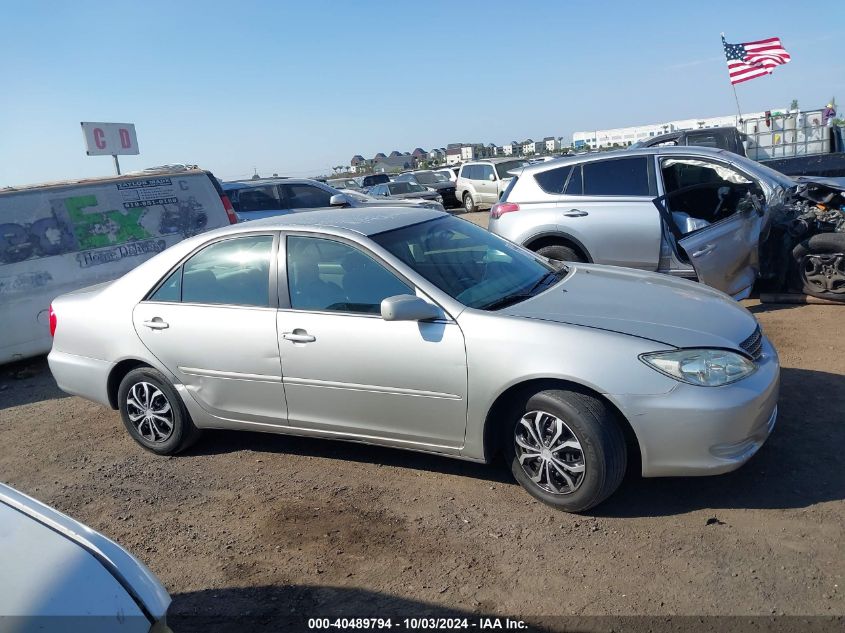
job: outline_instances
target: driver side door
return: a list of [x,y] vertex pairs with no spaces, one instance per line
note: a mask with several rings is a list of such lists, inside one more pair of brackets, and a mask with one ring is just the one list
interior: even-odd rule
[[458,324],[443,311],[442,318],[427,322],[382,320],[380,313],[381,300],[390,296],[413,293],[426,299],[408,280],[361,245],[335,237],[300,234],[288,234],[279,255],[280,307],[276,317],[290,427],[324,434],[456,454],[464,444],[467,403],[467,372],[464,339]]

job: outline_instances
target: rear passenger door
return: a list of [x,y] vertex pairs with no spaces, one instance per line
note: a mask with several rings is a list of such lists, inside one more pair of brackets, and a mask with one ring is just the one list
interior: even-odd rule
[[276,330],[277,276],[275,264],[279,237],[273,233],[257,233],[218,240],[199,250],[173,271],[133,311],[134,328],[144,345],[176,378],[199,405],[209,413],[222,419],[282,426],[287,418]]
[[647,156],[628,157],[594,160],[573,167],[558,202],[558,222],[562,232],[572,237],[584,246],[593,262],[656,271],[659,263],[661,239],[661,220],[651,200],[658,194],[653,160]]
[[489,164],[480,164],[475,167],[477,180],[475,183],[476,189],[480,195],[482,205],[494,205],[498,200],[498,190],[493,165]]

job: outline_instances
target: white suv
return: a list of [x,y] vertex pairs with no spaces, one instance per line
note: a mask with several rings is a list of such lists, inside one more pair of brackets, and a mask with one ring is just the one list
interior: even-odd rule
[[512,177],[508,172],[512,170],[521,168],[528,164],[526,160],[516,159],[485,159],[466,163],[461,166],[456,183],[456,196],[463,205],[466,212],[473,212],[483,208],[489,208],[499,200],[501,194],[507,187]]

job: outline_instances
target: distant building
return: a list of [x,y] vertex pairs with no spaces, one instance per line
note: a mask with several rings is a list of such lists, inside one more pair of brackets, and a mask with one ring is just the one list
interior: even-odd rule
[[514,155],[518,155],[521,147],[515,140],[511,142],[503,145],[502,148],[502,154],[509,156]]
[[418,161],[425,160],[427,156],[427,152],[421,148],[417,147],[410,154]]
[[374,161],[372,169],[373,173],[396,173],[415,168],[415,160],[412,156],[399,154],[398,156],[391,156],[382,158]]
[[[724,116],[695,119],[676,120],[663,123],[590,131],[581,131],[573,133],[572,146],[576,149],[595,149],[613,147],[626,147],[638,141],[666,133],[684,130],[703,129],[717,127],[735,126],[737,122],[737,114]],[[742,114],[743,119],[761,117],[766,116],[764,112]]]
[[555,152],[560,150],[561,146],[560,139],[555,137],[544,137],[545,152]]
[[458,147],[447,147],[445,154],[446,162],[447,165],[454,165],[462,162],[462,149],[459,145]]
[[477,144],[466,144],[461,146],[460,150],[461,152],[461,158],[463,161],[474,160],[477,156]]
[[428,159],[435,161],[441,161],[445,159],[445,148],[434,148],[428,152]]

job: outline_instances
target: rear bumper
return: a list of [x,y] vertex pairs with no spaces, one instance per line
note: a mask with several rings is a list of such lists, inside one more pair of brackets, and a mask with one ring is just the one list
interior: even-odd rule
[[105,405],[110,406],[107,387],[109,375],[115,364],[105,361],[54,350],[48,355],[48,364],[55,380],[60,389],[70,394],[79,396]]
[[612,397],[619,405],[636,433],[642,456],[642,473],[644,477],[714,475],[729,472],[742,466],[761,448],[776,424],[779,387],[779,360],[773,347],[764,336],[762,354],[756,372],[747,378],[723,387],[698,387],[681,383],[668,394],[642,396],[624,395]]

